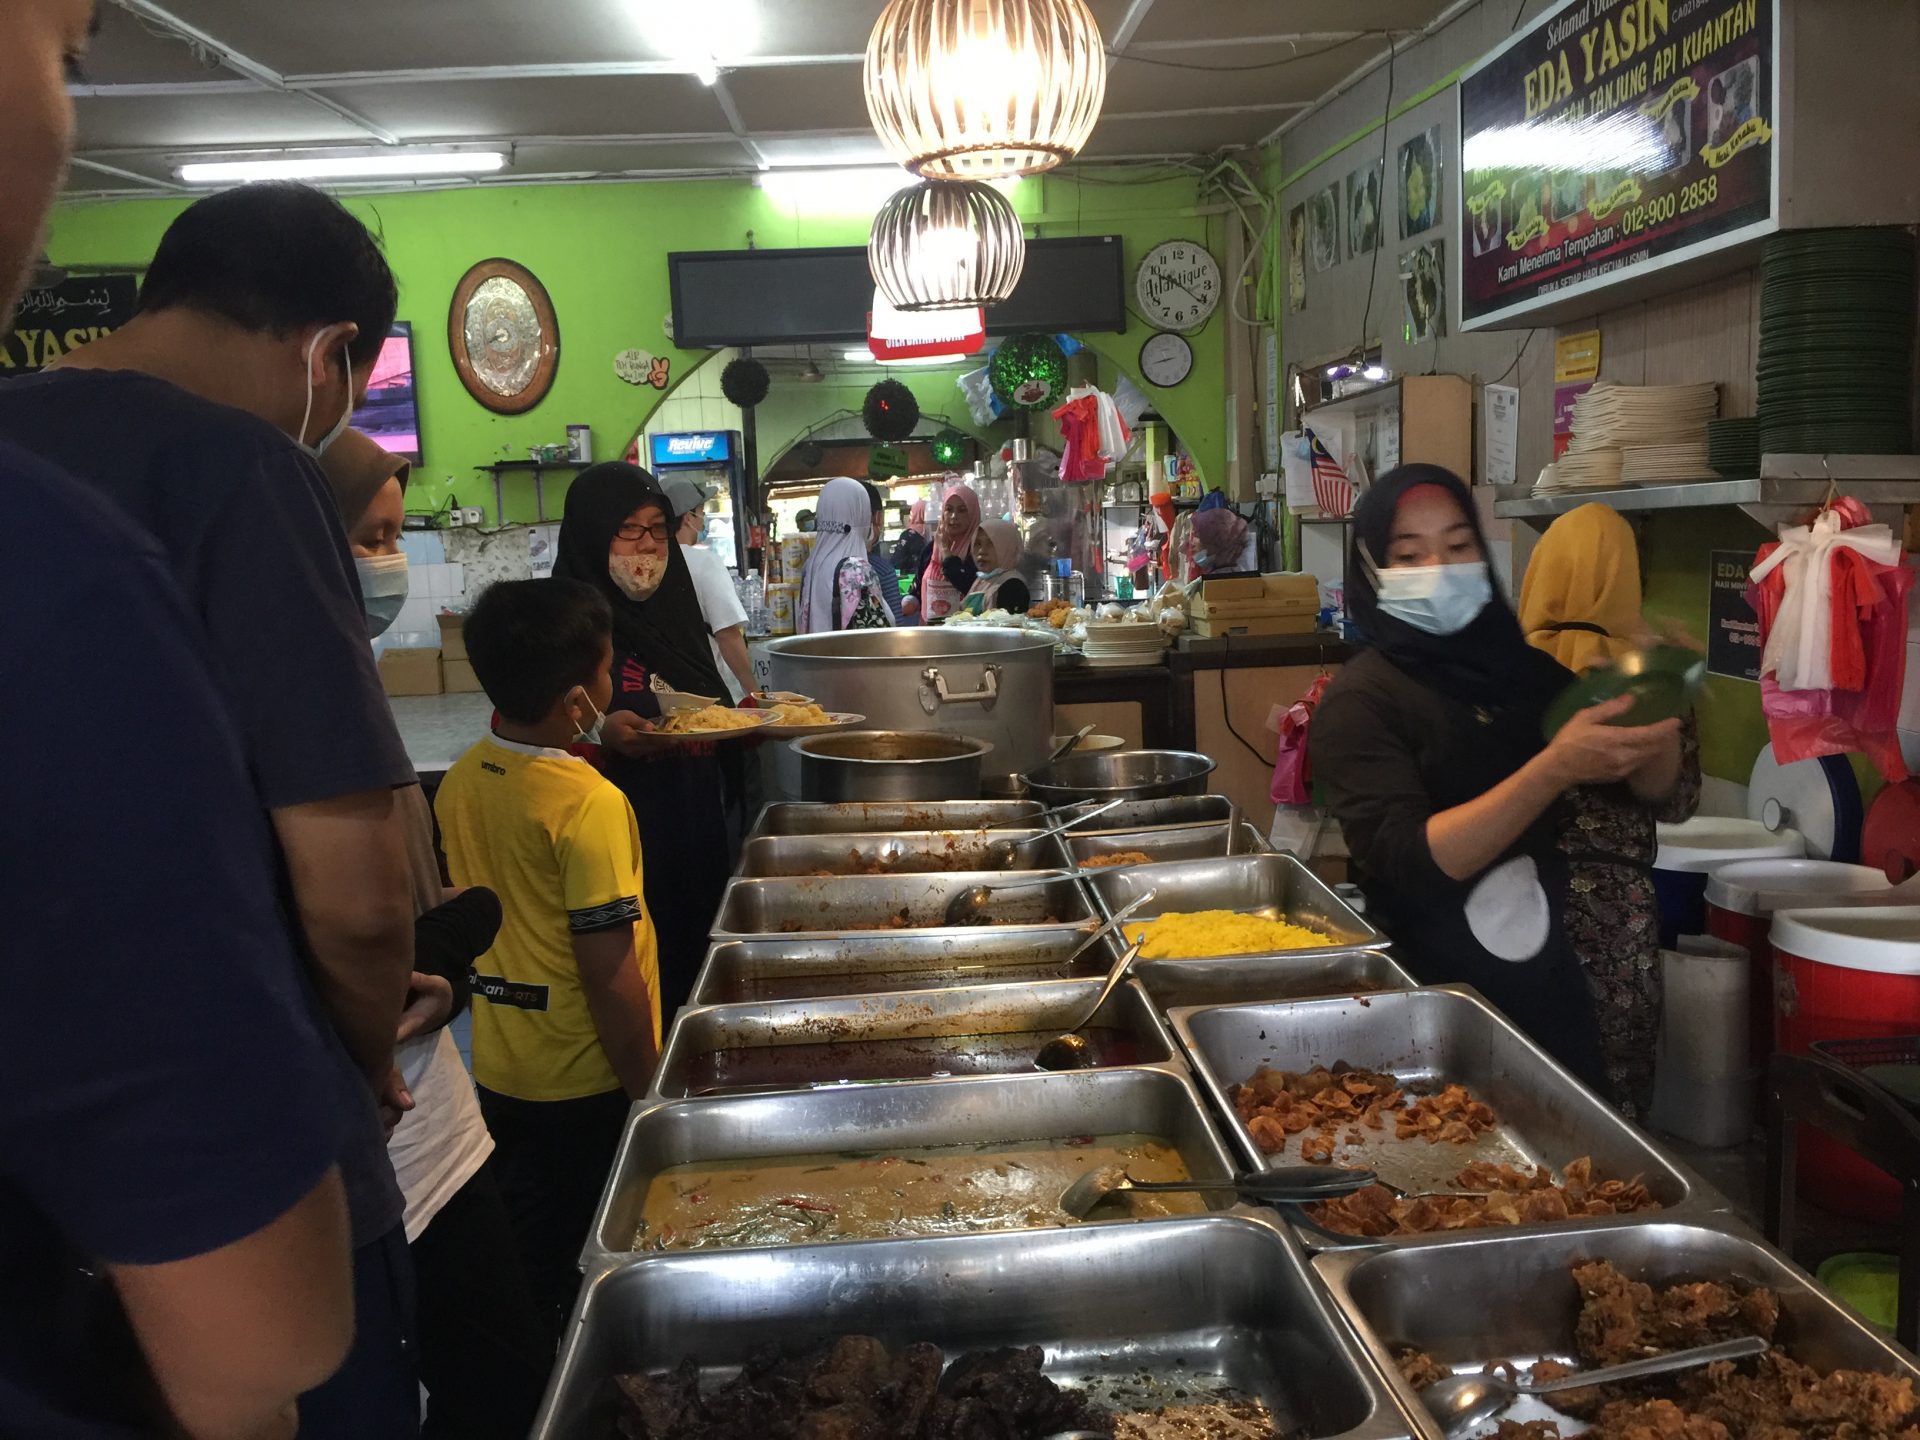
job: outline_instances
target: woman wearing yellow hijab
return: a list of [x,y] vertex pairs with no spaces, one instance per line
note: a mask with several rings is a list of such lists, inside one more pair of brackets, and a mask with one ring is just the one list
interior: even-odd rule
[[[1650,876],[1656,841],[1655,822],[1676,822],[1692,815],[1701,793],[1697,726],[1691,714],[1682,719],[1680,779],[1666,802],[1652,812],[1623,785],[1579,787],[1572,791],[1559,845],[1569,867],[1570,887],[1564,918],[1567,937],[1583,965],[1599,1024],[1601,1047],[1613,1101],[1627,1116],[1645,1121],[1651,1106],[1655,1055],[1663,1000],[1656,901]],[[1561,516],[1545,532],[1529,559],[1521,590],[1519,620],[1529,642],[1578,673],[1601,666],[1636,648],[1651,629],[1641,616],[1641,579],[1634,533],[1622,516],[1604,504],[1590,503]]]
[[1633,648],[1635,639],[1646,628],[1641,617],[1641,581],[1635,537],[1627,521],[1605,504],[1589,503],[1567,513],[1551,524],[1530,556],[1522,587],[1519,616],[1528,641],[1577,673],[1605,664]]

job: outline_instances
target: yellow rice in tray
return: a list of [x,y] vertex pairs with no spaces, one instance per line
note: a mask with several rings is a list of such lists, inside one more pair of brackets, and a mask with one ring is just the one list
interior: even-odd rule
[[1127,923],[1124,928],[1129,938],[1144,934],[1147,939],[1140,956],[1145,959],[1159,959],[1239,955],[1322,946],[1332,942],[1329,936],[1290,922],[1224,910],[1208,910],[1196,912],[1171,912],[1142,923]]

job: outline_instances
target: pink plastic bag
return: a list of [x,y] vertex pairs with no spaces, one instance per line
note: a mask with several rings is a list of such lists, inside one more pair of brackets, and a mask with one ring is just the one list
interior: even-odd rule
[[1277,805],[1311,805],[1311,774],[1308,750],[1308,733],[1314,711],[1331,677],[1323,674],[1315,678],[1301,698],[1292,705],[1281,719],[1274,771],[1270,789],[1270,799]]

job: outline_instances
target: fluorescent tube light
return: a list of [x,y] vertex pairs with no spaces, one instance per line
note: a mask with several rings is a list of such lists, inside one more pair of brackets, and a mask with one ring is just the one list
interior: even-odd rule
[[185,163],[176,169],[177,178],[190,185],[215,185],[270,180],[335,179],[368,179],[493,173],[507,164],[504,152],[402,152],[361,156],[287,156],[271,159]]

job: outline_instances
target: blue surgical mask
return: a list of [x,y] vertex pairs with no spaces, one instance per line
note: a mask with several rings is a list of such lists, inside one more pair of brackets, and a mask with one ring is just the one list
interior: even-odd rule
[[597,707],[582,686],[580,690],[581,697],[595,716],[593,724],[577,730],[572,743],[579,744],[602,744],[602,732],[606,717]]
[[1492,584],[1486,560],[1450,564],[1394,567],[1372,573],[1379,606],[1384,613],[1433,635],[1452,635],[1466,628],[1486,607],[1492,598]]
[[[314,397],[312,366],[314,356],[325,331],[315,333],[304,357],[306,385],[306,398],[300,429],[295,438],[315,459],[319,459],[347,428],[352,416],[352,394],[349,388],[347,406],[336,423],[325,436],[311,446],[305,444],[306,427],[311,416]],[[348,361],[348,374],[351,379],[351,367]]]
[[407,599],[409,590],[408,560],[404,553],[356,558],[369,638],[378,637],[390,627]]

